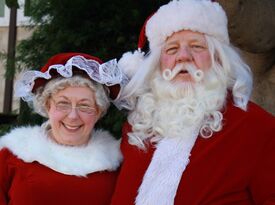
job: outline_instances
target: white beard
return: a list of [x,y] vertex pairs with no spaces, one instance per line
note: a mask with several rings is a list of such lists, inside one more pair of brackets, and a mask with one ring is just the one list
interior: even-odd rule
[[205,137],[211,136],[214,131],[219,131],[221,128],[222,115],[220,111],[224,103],[226,94],[226,86],[217,76],[214,72],[204,73],[204,77],[198,83],[173,83],[166,81],[158,74],[154,78],[151,83],[151,92],[145,94],[138,103],[136,111],[131,118],[137,124],[133,124],[133,132],[129,139],[134,143],[140,140],[144,140],[150,137],[151,142],[157,142],[155,151],[150,164],[146,171],[141,185],[139,188],[135,203],[137,205],[142,205],[147,204],[154,205],[163,204],[168,205],[173,204],[181,177],[189,162],[190,153],[199,134]]
[[134,112],[130,115],[129,120],[133,127],[133,133],[129,133],[131,144],[140,145],[142,146],[140,142],[148,138],[153,142],[157,142],[161,139],[167,137],[185,136],[186,131],[187,132],[195,127],[199,128],[200,136],[207,137],[211,137],[213,133],[222,129],[222,113],[219,111],[224,105],[227,92],[226,91],[226,86],[214,71],[211,69],[206,74],[205,72],[201,81],[196,83],[175,83],[163,79],[159,72],[156,73],[150,85],[151,91],[143,95],[140,99]]
[[223,86],[218,80],[213,72],[209,71],[205,76],[201,82],[195,83],[187,82],[179,83],[175,83],[165,80],[158,74],[152,82],[152,92],[154,93],[156,106],[154,118],[154,123],[153,130],[157,133],[163,136],[172,136],[183,135],[184,130],[194,126],[201,128],[209,116],[221,109],[224,103],[226,92],[226,86]]

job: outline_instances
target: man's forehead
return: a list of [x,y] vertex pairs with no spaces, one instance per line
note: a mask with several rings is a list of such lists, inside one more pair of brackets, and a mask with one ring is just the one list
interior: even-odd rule
[[204,34],[201,33],[188,30],[183,30],[174,33],[166,39],[165,44],[173,44],[183,40],[190,41],[195,41],[204,42],[206,40]]

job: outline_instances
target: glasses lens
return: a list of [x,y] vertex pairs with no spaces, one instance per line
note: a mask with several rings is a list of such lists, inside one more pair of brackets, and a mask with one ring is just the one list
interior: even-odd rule
[[66,112],[70,112],[72,108],[73,107],[69,104],[65,103],[56,103],[55,106],[58,111]]
[[72,104],[68,102],[62,102],[64,101],[58,102],[57,102],[53,100],[51,101],[53,101],[56,108],[56,110],[67,113],[71,112],[71,111],[73,108],[78,110],[79,112],[84,113],[91,115],[96,115],[97,112],[95,108],[88,105],[77,105],[76,107],[72,107]]
[[80,112],[86,113],[90,115],[95,115],[96,113],[96,109],[92,107],[88,106],[79,106],[77,107]]

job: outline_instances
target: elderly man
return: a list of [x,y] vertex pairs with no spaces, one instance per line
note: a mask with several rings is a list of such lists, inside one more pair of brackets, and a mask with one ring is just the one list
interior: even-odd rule
[[[230,204],[238,205],[259,204],[275,204],[275,118],[262,109],[249,101],[252,88],[252,75],[250,69],[242,60],[234,48],[230,45],[227,27],[227,18],[224,11],[219,4],[208,0],[177,0],[163,6],[149,18],[144,27],[151,51],[146,56],[138,50],[134,54],[126,53],[120,61],[120,65],[134,74],[128,85],[123,89],[117,102],[118,106],[130,109],[128,120],[124,127],[121,148],[124,155],[124,160],[112,200],[112,205],[185,205],[209,204],[213,205]],[[139,48],[141,48],[145,38],[141,33]]]

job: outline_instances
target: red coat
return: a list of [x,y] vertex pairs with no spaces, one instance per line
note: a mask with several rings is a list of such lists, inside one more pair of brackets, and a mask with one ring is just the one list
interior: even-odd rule
[[51,169],[36,162],[30,163],[26,163],[15,156],[7,149],[2,149],[0,152],[0,162],[1,166],[0,171],[1,179],[0,204],[3,205],[7,204],[12,205],[89,205],[109,205],[114,188],[117,176],[117,172],[108,172],[108,171],[93,173],[86,176],[88,177],[81,177],[62,174]]
[[119,143],[106,133],[101,131],[94,133],[92,140],[87,146],[79,147],[69,147],[57,145],[44,137],[39,127],[33,127],[31,128],[19,128],[0,138],[0,205],[109,205],[116,181],[118,172],[114,170],[118,167],[121,160],[121,156],[119,150]]
[[[275,118],[261,109],[256,105],[250,102],[247,113],[229,104],[224,113],[224,123],[223,130],[215,134],[210,139],[198,138],[191,152],[190,162],[183,174],[179,185],[175,199],[175,205],[220,205],[227,204],[242,205],[263,204],[268,205],[275,204]],[[123,138],[121,147],[124,159],[118,179],[116,187],[112,200],[112,205],[133,205],[140,185],[145,172],[150,163],[154,150],[153,145],[149,146],[147,152],[140,150],[136,147],[128,144],[128,140],[127,133],[131,131],[130,124],[125,124],[123,131]]]

